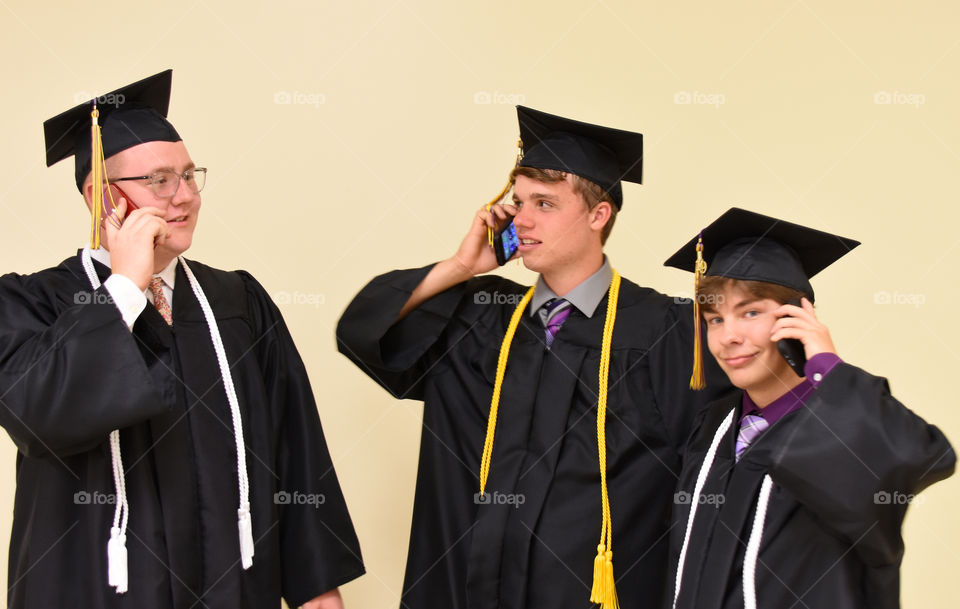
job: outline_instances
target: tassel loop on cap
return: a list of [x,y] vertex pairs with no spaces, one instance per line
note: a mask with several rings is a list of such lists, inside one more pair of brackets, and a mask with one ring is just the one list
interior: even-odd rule
[[122,534],[119,527],[111,527],[111,535],[107,547],[108,573],[108,582],[109,586],[116,588],[116,593],[121,594],[126,593],[128,589],[128,555],[126,545],[126,536]]
[[707,266],[702,254],[703,250],[702,233],[701,231],[696,248],[697,256],[694,272],[694,278],[695,282],[693,300],[694,349],[693,360],[693,369],[689,385],[692,390],[703,390],[705,385],[702,344],[702,337],[700,313],[700,297],[699,288],[701,279],[707,271]]

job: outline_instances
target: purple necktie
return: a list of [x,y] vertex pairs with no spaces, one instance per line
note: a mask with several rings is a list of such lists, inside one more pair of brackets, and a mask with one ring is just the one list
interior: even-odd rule
[[546,346],[549,348],[552,344],[560,328],[572,311],[571,303],[563,299],[554,299],[544,304],[544,310],[545,314],[541,316],[543,322],[545,326],[545,334]]
[[736,460],[739,461],[743,453],[752,442],[764,431],[769,427],[769,423],[761,415],[745,415],[742,420],[739,433],[736,442],[735,452]]

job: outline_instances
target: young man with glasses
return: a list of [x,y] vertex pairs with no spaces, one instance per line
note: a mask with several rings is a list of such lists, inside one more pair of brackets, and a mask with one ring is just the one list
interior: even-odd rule
[[357,540],[329,455],[306,371],[281,316],[261,286],[248,273],[220,271],[180,256],[190,247],[200,208],[206,170],[195,166],[181,138],[165,117],[170,96],[170,70],[132,84],[100,99],[124,100],[115,106],[82,105],[45,122],[48,165],[75,155],[77,184],[93,214],[92,244],[56,267],[28,275],[7,274],[0,281],[0,422],[17,445],[17,485],[10,553],[8,603],[10,607],[258,608],[279,605],[282,596],[291,607],[342,608],[338,586],[364,573]]

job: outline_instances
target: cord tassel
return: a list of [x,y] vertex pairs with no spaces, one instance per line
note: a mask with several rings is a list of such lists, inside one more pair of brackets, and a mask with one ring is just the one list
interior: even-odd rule
[[238,524],[242,567],[245,570],[251,567],[253,563],[254,549],[254,543],[252,531],[252,521],[248,502],[242,508],[238,509]]
[[599,604],[603,602],[605,578],[604,577],[605,551],[605,547],[602,543],[597,546],[597,555],[594,561],[594,567],[593,582],[590,599],[590,602]]
[[111,527],[111,535],[107,547],[108,573],[108,582],[109,586],[116,588],[116,593],[121,594],[126,593],[128,589],[128,555],[126,545],[126,536],[122,534],[119,527]]

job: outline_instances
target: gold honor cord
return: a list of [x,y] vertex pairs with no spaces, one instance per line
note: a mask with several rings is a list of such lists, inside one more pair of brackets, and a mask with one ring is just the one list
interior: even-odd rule
[[[618,609],[612,561],[612,521],[606,477],[606,457],[605,424],[611,346],[621,279],[616,271],[612,269],[612,279],[609,291],[599,370],[597,430],[599,462],[601,477],[602,513],[602,528],[600,542],[594,564],[594,579],[590,601],[601,604],[602,609]],[[513,313],[501,346],[481,463],[480,480],[480,493],[483,497],[490,470],[493,445],[502,385],[513,337],[527,305],[533,296],[535,288],[531,287]]]
[[701,233],[696,248],[697,258],[695,263],[694,276],[695,283],[693,308],[694,316],[694,344],[693,369],[689,384],[690,389],[701,390],[705,387],[705,380],[703,362],[702,342],[700,312],[700,296],[699,289],[700,281],[706,272],[708,266],[702,256],[703,246]]

